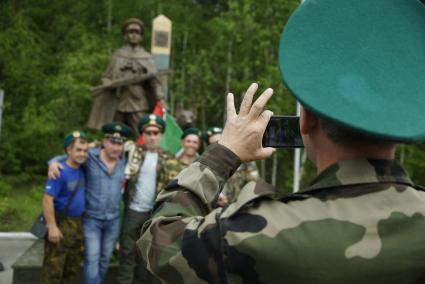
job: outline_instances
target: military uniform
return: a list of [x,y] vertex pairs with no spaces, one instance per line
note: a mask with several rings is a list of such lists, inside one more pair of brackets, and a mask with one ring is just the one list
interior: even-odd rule
[[[384,0],[305,0],[290,17],[282,33],[279,51],[279,62],[282,78],[287,87],[303,106],[301,125],[309,154],[316,159],[320,173],[310,186],[298,193],[281,195],[269,184],[261,182],[250,182],[242,189],[237,201],[225,208],[216,208],[216,202],[220,191],[241,163],[239,156],[223,145],[212,145],[200,159],[181,172],[158,196],[155,215],[144,227],[144,232],[137,244],[151,271],[165,283],[372,283],[425,283],[425,244],[422,236],[425,229],[425,190],[413,183],[401,165],[394,159],[395,141],[425,141],[425,117],[422,112],[425,101],[425,64],[425,5],[420,1]],[[250,136],[249,142],[255,142],[268,112],[262,112],[264,103],[270,98],[272,90],[266,90],[254,104],[244,99],[238,115],[232,103],[227,113],[229,118],[229,131],[238,126]],[[254,145],[251,149],[257,149],[259,154],[238,152],[245,159],[266,155],[272,151]],[[236,147],[232,142],[241,141],[225,130],[228,146]],[[346,142],[336,134],[350,134],[359,140]],[[340,128],[325,131],[326,121]],[[371,157],[385,157],[389,159],[371,159]],[[249,89],[250,96],[257,86]]]
[[[78,272],[83,258],[83,230],[81,217],[85,209],[85,175],[79,163],[77,167],[72,167],[65,161],[61,164],[62,168],[61,176],[56,179],[49,179],[46,184],[44,194],[52,198],[52,203],[55,213],[50,216],[46,215],[46,220],[52,219],[56,224],[47,224],[50,226],[57,226],[62,236],[57,243],[51,243],[52,239],[46,238],[44,245],[44,253],[43,264],[40,275],[40,283],[44,284],[67,283],[73,283]],[[77,140],[87,143],[87,136],[85,132],[77,130],[66,135],[63,144],[65,151]],[[43,198],[43,208],[44,214],[50,214],[46,202]],[[49,236],[51,232],[49,226]],[[74,159],[72,162],[76,163]]]
[[160,172],[159,175],[158,184],[157,188],[159,193],[171,180],[172,180],[184,169],[190,165],[190,163],[188,163],[184,162],[181,158],[176,158],[178,159],[171,159],[165,162],[164,166]]
[[[368,160],[346,161],[334,165],[327,169],[304,191],[296,194],[278,195],[270,184],[251,182],[242,190],[237,202],[230,205],[227,209],[215,208],[216,200],[221,187],[240,164],[239,158],[223,146],[215,145],[196,162],[178,176],[157,199],[158,210],[145,228],[145,233],[137,244],[148,263],[148,267],[159,278],[167,283],[283,283],[374,283],[420,283],[425,281],[425,247],[421,236],[425,226],[425,192],[413,184],[403,169],[395,160]],[[409,255],[401,260],[398,255]]]
[[[118,278],[118,283],[133,283],[133,281],[146,281],[151,276],[146,273],[145,263],[139,258],[135,256],[136,252],[135,248],[136,242],[140,234],[140,231],[145,221],[151,217],[151,212],[139,212],[131,209],[130,205],[135,196],[136,193],[139,174],[145,158],[146,150],[144,146],[135,144],[133,142],[125,147],[133,148],[129,157],[126,171],[129,175],[129,177],[124,195],[125,210],[120,238],[120,244],[121,248],[120,253],[120,264]],[[160,173],[168,161],[173,158],[172,154],[158,148],[158,159],[156,167],[156,176],[157,186],[159,183],[160,177]],[[162,188],[156,186],[156,195]],[[130,165],[132,166],[130,170]]]
[[233,175],[229,179],[225,185],[223,189],[222,194],[226,196],[229,204],[235,202],[241,190],[248,182],[253,181],[259,181],[259,174],[258,169],[255,162],[248,162],[246,163],[242,163]]
[[[147,192],[152,195],[153,200],[161,188],[157,186],[159,181],[160,173],[166,162],[173,158],[172,154],[159,148],[154,151],[148,151],[145,145],[141,145],[137,144],[132,141],[128,141],[125,145],[125,150],[128,154],[128,160],[124,171],[127,181],[126,189],[123,196],[125,207],[125,212],[121,228],[120,241],[120,264],[117,279],[119,283],[145,283],[144,280],[151,284],[150,275],[146,270],[146,265],[136,254],[136,242],[140,234],[140,231],[145,221],[151,217],[152,204],[146,199],[142,199],[144,202],[139,202],[142,195]],[[162,132],[165,130],[165,122],[159,117],[155,115],[145,115],[140,120],[139,125],[139,129],[143,132],[145,128],[155,126]],[[156,185],[154,189],[148,186],[151,182]],[[149,181],[146,179],[156,179]],[[151,189],[155,190],[152,193]]]
[[[146,148],[142,145],[138,145],[132,141],[128,141],[125,146],[125,150],[129,153],[127,164],[125,168],[125,174],[128,181],[124,195],[124,199],[126,206],[130,203],[134,195],[136,188],[137,179],[142,165],[144,160],[144,156],[146,152]],[[162,170],[166,164],[171,162],[174,158],[173,154],[159,148],[158,151],[158,160],[156,168],[157,176],[157,184],[159,184]],[[164,188],[157,186],[157,193]]]
[[43,269],[41,270],[40,283],[44,283],[48,284],[55,283],[59,283],[68,284],[75,283],[75,277],[80,270],[81,263],[83,259],[83,231],[81,218],[63,217],[58,227],[62,233],[63,237],[59,243],[60,244],[53,244],[49,241],[45,241],[44,246],[44,252]]

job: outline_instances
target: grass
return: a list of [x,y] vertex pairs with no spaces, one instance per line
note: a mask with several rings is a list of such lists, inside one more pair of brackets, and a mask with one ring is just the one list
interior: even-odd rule
[[1,185],[8,188],[7,190],[3,190],[0,195],[0,232],[29,231],[37,215],[41,212],[42,208],[41,204],[46,177],[40,176],[33,176],[22,175],[18,176],[1,176]]

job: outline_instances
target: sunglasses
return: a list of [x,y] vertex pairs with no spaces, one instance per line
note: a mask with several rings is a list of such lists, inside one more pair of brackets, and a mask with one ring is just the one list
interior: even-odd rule
[[149,130],[151,131],[144,131],[145,134],[149,136],[154,135],[152,136],[156,136],[160,134],[160,131],[155,131]]

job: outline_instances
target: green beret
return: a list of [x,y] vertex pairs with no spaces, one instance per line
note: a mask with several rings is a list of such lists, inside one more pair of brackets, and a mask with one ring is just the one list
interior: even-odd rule
[[297,8],[288,21],[281,36],[279,51],[279,62],[282,79],[294,96],[307,108],[322,117],[341,125],[378,138],[399,141],[417,141],[425,139],[425,116],[422,109],[425,104],[425,6],[420,1],[410,0],[306,0]]
[[132,136],[132,132],[130,128],[126,125],[122,123],[116,122],[106,123],[102,128],[102,132],[103,132],[105,137],[112,138],[116,140],[118,141],[116,142],[124,142],[128,137]]
[[184,131],[181,136],[181,139],[183,139],[187,136],[192,134],[194,135],[198,135],[196,136],[201,137],[201,135],[202,135],[200,130],[196,128],[192,128],[194,127],[190,128],[189,128]]
[[86,134],[84,131],[78,130],[76,130],[66,135],[64,139],[64,148],[66,149],[72,142],[78,138],[85,140],[87,140],[88,139]]
[[222,127],[214,126],[209,128],[205,132],[203,136],[204,141],[208,144],[209,144],[208,140],[210,139],[208,138],[215,134],[221,134],[223,132],[223,128]]
[[136,18],[129,18],[123,23],[122,28],[122,34],[125,34],[127,26],[131,24],[135,24],[139,25],[141,29],[141,32],[143,35],[144,31],[144,24],[140,19]]
[[139,123],[139,128],[140,132],[143,132],[144,129],[149,126],[153,126],[156,127],[161,130],[162,134],[165,130],[166,124],[164,120],[161,117],[154,114],[147,114],[140,118]]

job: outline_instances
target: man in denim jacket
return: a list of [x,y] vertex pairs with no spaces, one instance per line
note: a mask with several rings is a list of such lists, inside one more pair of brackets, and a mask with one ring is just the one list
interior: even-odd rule
[[[124,170],[126,161],[122,154],[126,137],[131,136],[131,131],[126,125],[118,123],[107,123],[102,128],[104,138],[100,147],[90,149],[88,159],[84,167],[87,181],[86,188],[86,207],[83,219],[84,239],[84,273],[85,283],[96,284],[102,283],[106,275],[108,269],[110,257],[118,237],[119,231],[119,219],[120,213],[119,209],[121,197],[121,190],[124,179]],[[49,166],[49,177],[52,178],[59,175],[60,165],[54,162],[62,159],[57,156]]]

